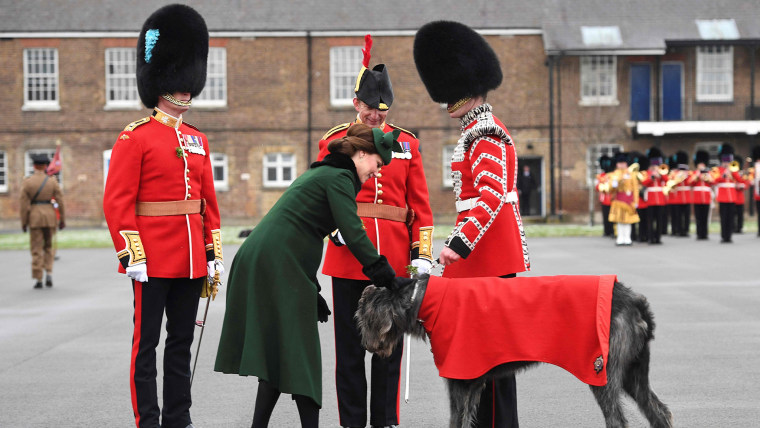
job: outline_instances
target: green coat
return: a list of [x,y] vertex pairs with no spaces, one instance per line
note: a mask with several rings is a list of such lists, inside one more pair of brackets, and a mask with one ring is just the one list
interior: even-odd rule
[[357,213],[355,198],[361,186],[352,160],[347,156],[338,154],[327,157],[296,179],[240,247],[231,265],[227,293],[227,306],[214,371],[256,376],[283,392],[308,396],[320,406],[322,397],[321,354],[317,325],[317,272],[322,258],[324,237],[338,227],[348,247],[364,266],[379,260],[378,252],[367,237]]

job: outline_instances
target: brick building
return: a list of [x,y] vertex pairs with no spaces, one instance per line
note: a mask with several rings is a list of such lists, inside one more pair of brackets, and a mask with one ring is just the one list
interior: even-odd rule
[[[387,120],[412,131],[420,138],[433,211],[440,221],[454,216],[447,162],[459,134],[458,123],[429,98],[416,72],[412,57],[413,32],[430,19],[449,19],[463,22],[482,32],[501,59],[505,81],[487,99],[513,134],[521,164],[528,164],[541,176],[532,214],[541,219],[559,214],[584,220],[595,199],[589,190],[599,154],[619,150],[643,151],[656,144],[668,155],[680,149],[692,154],[700,145],[714,152],[721,141],[733,143],[738,154],[747,156],[760,127],[756,79],[760,33],[754,1],[736,0],[708,3],[696,1],[575,1],[543,0],[532,2],[386,1],[372,7],[372,14],[360,14],[351,1],[309,2],[245,2],[221,0],[216,2],[188,1],[205,17],[212,36],[207,87],[185,118],[208,134],[213,154],[219,202],[225,224],[251,224],[266,213],[291,181],[317,156],[317,142],[325,131],[356,116],[350,103],[365,33],[373,33],[372,64],[387,64],[396,96]],[[26,0],[0,8],[0,108],[4,128],[0,132],[0,228],[17,228],[19,183],[31,168],[30,154],[41,151],[52,152],[60,141],[63,163],[61,176],[70,225],[102,225],[101,199],[111,146],[123,126],[149,114],[139,103],[134,80],[134,53],[139,29],[144,19],[164,2],[137,2],[141,7],[117,1],[74,1],[63,7],[36,0]]]

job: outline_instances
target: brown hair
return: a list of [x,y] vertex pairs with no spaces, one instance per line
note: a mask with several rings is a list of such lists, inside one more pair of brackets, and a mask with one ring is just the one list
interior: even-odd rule
[[358,151],[364,151],[370,154],[376,154],[377,150],[374,144],[374,138],[372,130],[369,126],[362,124],[353,124],[348,129],[346,136],[330,141],[327,148],[330,153],[341,153],[351,157]]

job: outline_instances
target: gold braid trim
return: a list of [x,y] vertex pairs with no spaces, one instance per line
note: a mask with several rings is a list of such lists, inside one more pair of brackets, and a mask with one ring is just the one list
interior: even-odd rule
[[471,100],[471,97],[466,97],[461,99],[451,106],[447,108],[448,113],[453,113],[465,104]]
[[138,231],[130,231],[124,230],[119,232],[125,241],[125,248],[116,254],[120,259],[126,255],[129,257],[127,266],[132,266],[146,262],[146,257],[143,246],[141,242],[140,236]]
[[420,230],[419,253],[419,257],[427,259],[431,261],[433,260],[432,252],[433,250],[433,225],[428,227],[421,227]]
[[192,105],[192,100],[188,101],[189,102],[184,102],[177,99],[170,94],[168,93],[162,95],[163,98],[173,104],[183,107],[188,107]]

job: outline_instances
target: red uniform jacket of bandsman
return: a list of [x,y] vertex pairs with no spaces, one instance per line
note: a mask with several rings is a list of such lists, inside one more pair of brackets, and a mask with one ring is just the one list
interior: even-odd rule
[[712,198],[712,190],[710,186],[710,183],[702,179],[703,174],[698,171],[692,171],[686,181],[688,185],[692,186],[692,200],[694,205],[710,205]]
[[600,191],[600,184],[605,183],[607,174],[603,172],[603,173],[598,174],[596,181],[595,188],[598,193],[599,191],[599,198],[601,205],[609,206],[611,203],[611,197],[609,192]]
[[[153,116],[132,123],[120,134],[112,149],[103,202],[105,218],[120,261],[129,256],[128,265],[146,262],[148,277],[179,278],[198,278],[207,274],[207,261],[221,258],[220,217],[215,193],[208,141],[205,135],[197,129],[155,109]],[[205,199],[205,213],[163,216],[136,216],[136,203],[190,200]],[[126,272],[122,263],[118,271]]]
[[753,193],[755,201],[760,201],[760,162],[756,162],[754,165],[754,178],[752,183],[753,187]]
[[[377,218],[361,217],[368,236],[380,254],[384,254],[398,276],[403,276],[412,258],[425,258],[432,262],[432,246],[433,218],[418,140],[412,133],[387,123],[382,128],[383,132],[389,132],[399,128],[401,132],[397,139],[405,153],[394,153],[392,160],[388,165],[382,167],[376,178],[370,179],[365,182],[356,198],[356,202],[393,206],[414,210],[414,219],[410,227],[402,222]],[[329,241],[323,266],[324,275],[348,279],[361,280],[369,279],[361,272],[362,266],[345,246],[337,246]],[[328,153],[327,146],[329,141],[344,137],[352,122],[336,126],[326,133],[320,142],[318,160],[322,160]]]
[[[691,188],[686,184],[684,180],[675,186],[671,191],[672,197],[673,195],[672,202],[674,204],[690,204],[692,199],[691,196]],[[675,174],[686,174],[688,177],[689,171],[683,170],[677,170],[673,177],[678,176]]]
[[[645,199],[643,196],[644,196],[644,188],[642,184],[641,178],[639,182],[640,186],[640,196],[638,200],[637,210],[638,209],[640,210],[648,208],[649,204]],[[639,176],[644,177],[648,177],[648,172],[646,171],[640,171],[637,176],[637,179]]]
[[[736,183],[743,181],[741,176],[738,171],[736,172],[732,172],[722,166],[719,169],[720,177],[715,181],[716,193],[716,201],[719,203],[736,203]],[[728,178],[723,175],[727,173],[730,174]]]
[[[744,205],[746,201],[745,197],[746,187],[749,182],[742,177],[739,181],[736,182],[736,186],[735,191],[736,191],[735,200],[735,205]],[[741,173],[740,176],[741,178]]]
[[666,182],[666,178],[661,177],[657,177],[651,174],[647,174],[647,177],[641,184],[646,187],[646,201],[649,206],[662,206],[666,205],[666,200],[663,192],[663,188]]
[[612,297],[615,275],[598,276],[556,276],[503,278],[462,278],[452,279],[430,276],[417,318],[428,333],[435,363],[441,377],[456,379],[475,379],[500,364],[517,361],[541,361],[562,367],[587,384],[601,386],[606,384]]
[[530,269],[528,248],[519,210],[516,190],[517,158],[512,139],[503,123],[493,115],[489,104],[483,104],[469,112],[461,119],[462,133],[453,154],[451,166],[456,204],[470,204],[471,208],[459,212],[454,230],[444,243],[463,258],[447,266],[443,273],[444,277],[472,277],[499,276],[526,271]]

